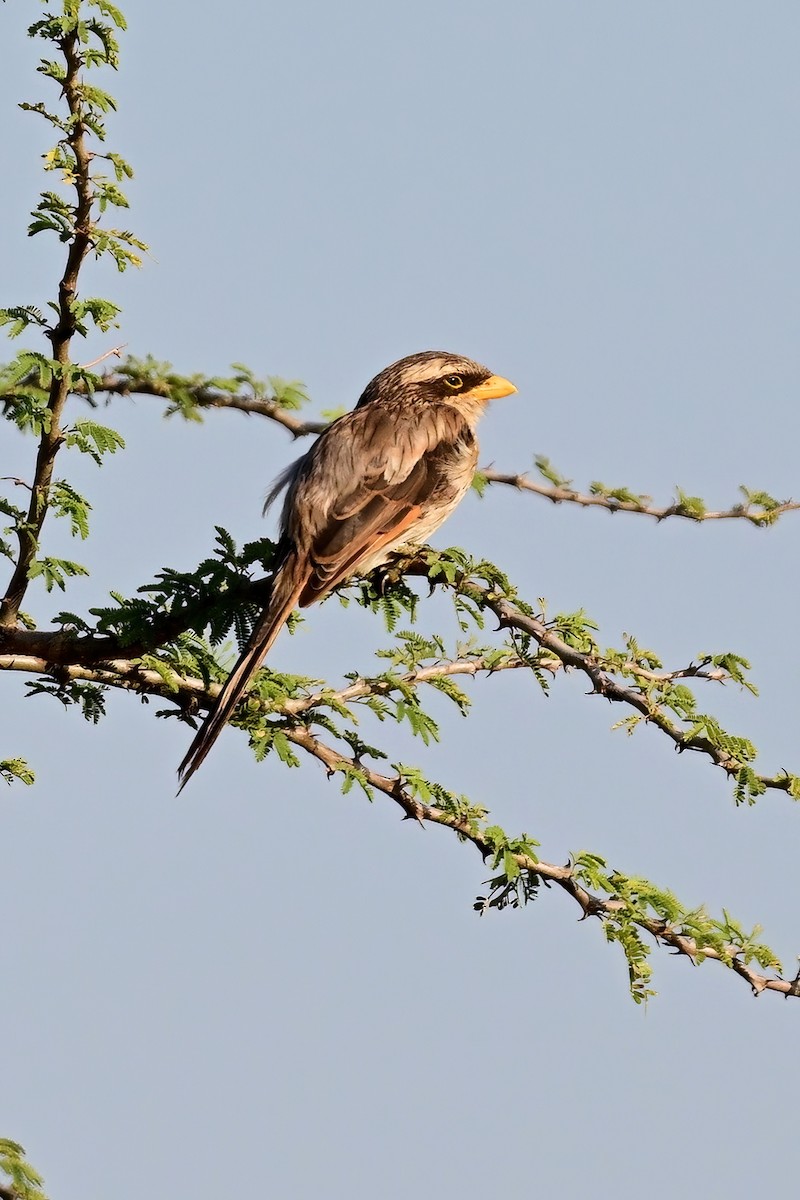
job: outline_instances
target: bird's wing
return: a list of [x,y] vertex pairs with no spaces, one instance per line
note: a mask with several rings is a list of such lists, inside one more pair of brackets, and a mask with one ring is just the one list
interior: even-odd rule
[[[433,509],[442,509],[442,520],[463,492],[463,482],[471,478],[476,453],[474,438],[465,420],[453,408],[424,405],[416,412],[400,415],[376,406],[355,411],[331,429],[329,438],[320,439],[318,456],[310,464],[307,476],[299,478],[290,504],[308,538],[302,548],[311,569],[298,601],[303,607],[319,599],[366,564],[374,563],[382,551],[414,537],[415,525],[428,520]],[[319,485],[322,480],[332,490],[327,494]]]
[[[472,474],[476,453],[474,437],[466,423],[453,409],[440,414],[426,409],[387,421],[385,411],[377,406],[355,411],[331,425],[305,457],[283,473],[277,490],[289,486],[283,521],[284,557],[274,577],[272,596],[204,724],[199,729],[179,769],[182,788],[205,759],[293,608],[319,599],[366,564],[375,565],[381,551],[402,542],[407,531],[411,539],[421,519],[427,520],[426,536],[452,508]],[[441,508],[441,517],[430,522],[431,511]]]

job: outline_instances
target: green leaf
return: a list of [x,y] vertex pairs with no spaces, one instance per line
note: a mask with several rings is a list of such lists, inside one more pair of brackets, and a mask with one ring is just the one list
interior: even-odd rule
[[62,611],[55,615],[53,619],[53,623],[62,627],[65,632],[69,632],[81,634],[88,634],[93,632],[93,629],[85,619],[73,613]]
[[88,298],[81,300],[76,300],[71,303],[70,310],[76,323],[77,331],[86,337],[88,331],[86,319],[90,319],[95,327],[104,332],[112,327],[119,327],[115,319],[119,314],[121,310],[117,305],[108,300],[101,298]]
[[89,454],[97,464],[101,466],[103,455],[112,454],[125,447],[125,442],[121,435],[111,428],[99,424],[88,419],[80,419],[69,429],[65,433],[65,444],[69,447],[74,447],[82,453]]
[[105,715],[105,701],[104,694],[107,688],[102,685],[71,679],[55,681],[44,675],[36,680],[28,682],[27,696],[47,695],[56,699],[66,707],[76,705],[80,707],[84,719],[94,724],[98,723],[101,717]]
[[[28,786],[33,785],[35,778],[34,774],[25,761],[21,759],[0,760],[0,776],[8,785],[17,780]],[[2,1140],[0,1140],[0,1166],[2,1166]]]
[[56,585],[61,591],[65,590],[67,577],[88,576],[89,572],[85,567],[72,561],[53,557],[46,557],[34,561],[28,571],[28,578],[32,580],[41,576],[49,593]]
[[0,309],[0,326],[11,325],[7,331],[9,338],[15,338],[31,325],[45,328],[47,323],[42,312],[33,305],[26,305]]
[[274,400],[282,408],[289,410],[297,410],[307,403],[309,399],[305,385],[297,380],[287,381],[275,376],[269,376],[268,381],[273,393]]
[[23,1147],[10,1139],[0,1138],[0,1171],[4,1174],[16,1200],[48,1200],[42,1188],[42,1178],[26,1160]]
[[56,517],[64,517],[69,518],[72,536],[78,536],[84,540],[89,536],[89,520],[88,515],[92,505],[63,479],[55,482],[50,487],[49,502]]
[[572,480],[560,474],[552,465],[549,459],[543,456],[537,456],[535,459],[535,465],[540,475],[556,487],[569,489],[572,484]]
[[472,489],[482,498],[488,485],[488,479],[486,475],[477,470],[473,477],[471,484]]
[[90,5],[97,7],[102,14],[112,20],[117,28],[123,31],[127,29],[127,24],[126,19],[120,10],[108,0],[89,0]]
[[677,496],[676,511],[683,515],[696,520],[700,520],[705,516],[707,509],[704,501],[699,497],[689,495],[685,493],[678,487],[676,491]]
[[168,690],[172,693],[177,694],[180,687],[180,677],[169,663],[165,662],[159,656],[147,654],[140,657],[139,662],[144,669],[153,671],[161,678]]

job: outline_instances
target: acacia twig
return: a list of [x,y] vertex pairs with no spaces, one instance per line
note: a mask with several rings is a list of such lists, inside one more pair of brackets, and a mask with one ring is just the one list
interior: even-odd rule
[[[688,750],[704,754],[729,776],[735,776],[746,765],[729,752],[699,735],[692,735],[671,720],[663,708],[653,703],[644,693],[622,683],[614,677],[614,672],[623,670],[622,666],[608,668],[600,655],[580,651],[571,646],[542,620],[524,612],[511,601],[499,595],[490,588],[472,579],[462,578],[453,586],[480,606],[494,613],[498,620],[500,628],[515,629],[533,638],[539,646],[560,661],[564,668],[580,670],[592,684],[590,694],[601,696],[611,702],[624,704],[632,708],[669,738],[680,752]],[[441,579],[424,557],[419,556],[403,564],[403,573],[425,577],[434,585],[441,584]],[[790,793],[793,778],[785,772],[775,776],[754,773],[754,778],[765,787]],[[639,667],[633,664],[632,673],[639,673]],[[684,669],[687,675],[693,671],[692,667]]]
[[[493,844],[474,820],[456,815],[436,805],[419,800],[399,775],[385,775],[322,741],[308,725],[282,725],[285,738],[324,765],[329,777],[346,768],[357,771],[367,784],[399,806],[406,817],[419,824],[445,827],[474,845],[485,860],[493,856]],[[176,675],[172,685],[160,674],[129,660],[115,660],[94,668],[72,665],[55,671],[45,662],[32,656],[0,656],[0,669],[53,674],[55,678],[85,681],[124,690],[154,694],[181,704],[191,703],[194,709],[211,707],[221,686]],[[747,982],[755,994],[771,990],[787,997],[800,995],[800,981],[762,974],[741,959],[741,950],[732,943],[721,952],[672,927],[663,920],[630,912],[631,921],[658,942],[695,962],[700,956],[721,962]],[[593,894],[576,879],[573,866],[548,863],[510,850],[519,870],[559,887],[579,906],[583,917],[609,918],[627,907],[625,900]],[[370,693],[379,694],[391,689],[385,681],[361,679],[338,691],[322,691],[305,698],[277,703],[272,711],[275,716],[296,716],[328,701],[348,702]],[[488,668],[477,659],[448,662],[403,675],[403,683],[411,687],[442,675],[473,674]],[[506,669],[526,665],[513,659],[506,664]]]
[[[329,423],[324,421],[302,420],[272,399],[252,394],[223,392],[204,381],[196,382],[182,381],[182,387],[199,409],[226,409],[266,417],[288,431],[295,439],[321,433]],[[167,379],[139,379],[135,375],[129,376],[123,372],[102,374],[96,386],[96,392],[122,396],[144,395],[169,400],[173,399],[173,389]]]
[[602,494],[584,493],[566,486],[532,480],[524,473],[516,474],[500,472],[491,468],[481,469],[481,476],[490,484],[503,485],[540,496],[555,504],[568,503],[580,506],[601,508],[611,513],[622,512],[649,516],[660,522],[671,517],[678,517],[695,522],[745,519],[757,525],[762,525],[772,522],[785,513],[800,510],[800,502],[783,501],[766,513],[758,509],[754,513],[750,506],[739,503],[728,509],[695,511],[681,504],[680,499],[662,507],[651,503],[649,497],[622,500]]
[[[668,737],[680,752],[688,750],[702,754],[732,778],[745,766],[734,754],[671,720],[666,710],[651,700],[643,691],[620,681],[615,675],[629,674],[647,681],[665,682],[690,677],[721,683],[730,676],[715,669],[692,665],[659,675],[630,661],[609,666],[599,654],[576,650],[542,620],[524,612],[517,605],[477,581],[464,577],[449,585],[422,554],[410,560],[401,560],[402,573],[427,579],[433,586],[452,587],[497,617],[500,628],[516,630],[534,639],[547,658],[534,664],[553,673],[559,669],[580,670],[591,682],[591,693],[631,708]],[[187,630],[200,627],[204,613],[219,603],[217,596],[150,620],[147,637],[127,646],[113,635],[72,634],[66,632],[0,628],[0,668],[26,656],[58,668],[80,666],[88,668],[114,661],[129,661],[157,649]],[[240,580],[229,591],[230,605],[263,602],[271,584],[269,578],[254,581]],[[766,788],[791,793],[792,777],[784,772],[773,776],[754,773],[754,778]]]
[[[708,510],[677,499],[666,505],[653,504],[650,497],[622,498],[601,493],[584,493],[563,483],[541,482],[530,479],[527,474],[502,472],[489,467],[480,469],[481,480],[493,485],[502,485],[534,494],[557,504],[566,503],[603,509],[611,513],[622,512],[653,517],[658,523],[673,516],[696,522],[744,519],[757,526],[772,524],[782,515],[800,509],[800,502],[787,500],[765,510],[748,503],[738,503],[727,509]],[[272,399],[248,393],[232,393],[216,388],[211,381],[180,378],[180,389],[201,409],[220,408],[261,415],[283,427],[296,439],[321,433],[328,426],[326,421],[301,419]],[[100,379],[98,390],[109,395],[148,395],[174,401],[174,387],[169,378],[155,379],[138,375],[133,368],[131,372],[105,373]]]
[[[386,776],[327,745],[307,727],[284,730],[287,738],[322,763],[330,776],[345,767],[358,770],[369,785],[399,805],[405,816],[418,823],[439,825],[450,829],[475,846],[485,860],[491,857],[494,848],[490,840],[467,819],[460,818],[434,805],[425,804],[412,794],[400,776]],[[723,963],[747,982],[756,995],[764,991],[773,991],[788,997],[800,996],[800,983],[759,973],[741,959],[736,945],[730,945],[724,954],[713,947],[699,945],[695,939],[672,928],[663,920],[632,914],[633,923],[678,954],[695,962],[699,955]],[[532,859],[528,855],[513,853],[514,861],[521,870],[559,887],[578,904],[584,917],[608,917],[626,907],[625,901],[594,895],[576,881],[572,865],[561,866]]]
[[17,528],[19,552],[6,592],[0,603],[0,626],[10,627],[14,625],[27,588],[30,568],[34,561],[41,532],[48,510],[48,498],[56,456],[63,442],[61,419],[64,407],[72,389],[69,370],[71,341],[77,326],[73,308],[81,265],[91,245],[93,191],[90,171],[91,155],[86,144],[87,127],[84,118],[80,71],[83,65],[78,32],[73,30],[64,34],[60,44],[66,65],[62,89],[68,105],[71,120],[66,138],[74,154],[75,166],[73,180],[77,198],[75,207],[73,232],[68,249],[65,270],[58,289],[58,320],[49,334],[55,359],[60,369],[53,372],[47,407],[49,418],[42,429],[26,521]]

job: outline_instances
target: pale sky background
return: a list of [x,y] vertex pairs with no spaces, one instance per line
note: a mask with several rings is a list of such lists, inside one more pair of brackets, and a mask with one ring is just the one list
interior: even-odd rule
[[[372,1198],[521,1196],[742,1197],[795,1185],[800,1006],[768,994],[756,1001],[732,973],[653,951],[657,997],[646,1012],[628,999],[624,959],[563,895],[548,890],[531,909],[476,918],[470,907],[488,873],[475,852],[442,831],[414,829],[389,802],[341,796],[316,765],[253,764],[243,737],[231,730],[178,801],[174,773],[191,734],[128,696],[114,695],[98,729],[46,698],[22,703],[24,677],[1,677],[2,754],[29,758],[39,783],[0,795],[3,850],[0,1133],[22,1140],[54,1200],[251,1196]],[[108,142],[135,165],[129,222],[154,254],[137,276],[87,270],[83,294],[109,293],[125,307],[119,340],[190,371],[224,372],[232,361],[308,383],[316,410],[352,404],[369,378],[393,358],[440,346],[474,356],[517,382],[519,394],[493,405],[482,427],[483,462],[522,471],[542,452],[582,487],[597,478],[669,499],[676,484],[720,507],[735,502],[739,483],[797,496],[800,263],[798,154],[800,6],[789,2],[605,0],[273,4],[128,1],[121,76],[107,84],[120,102]],[[550,862],[584,847],[749,925],[759,922],[791,975],[800,949],[800,812],[782,793],[736,811],[727,781],[698,756],[678,757],[656,732],[609,733],[623,713],[586,696],[583,680],[558,678],[547,701],[526,677],[479,680],[470,722],[445,714],[443,744],[427,751],[393,726],[382,729],[384,749],[486,804],[504,827],[536,836]],[[584,512],[497,489],[469,498],[436,540],[497,559],[531,600],[545,595],[552,610],[587,608],[609,646],[630,630],[677,667],[701,651],[735,649],[751,658],[761,700],[731,688],[701,692],[702,704],[759,745],[763,770],[799,769],[796,515],[770,531]],[[163,420],[157,400],[116,401],[106,416],[129,444],[102,472],[80,461],[71,476],[98,506],[88,550],[50,529],[48,546],[89,562],[95,574],[63,596],[30,593],[38,618],[102,603],[110,587],[130,592],[164,565],[189,569],[211,549],[215,522],[243,541],[272,531],[259,514],[267,483],[298,450],[278,427],[234,413],[212,413],[200,428]],[[23,32],[41,6],[18,0],[0,7],[4,160],[1,303],[44,302],[53,294],[63,254],[53,239],[24,237],[48,130],[14,103],[48,95]],[[331,602],[276,647],[274,665],[338,680],[390,639],[367,613]],[[0,474],[30,475],[33,447],[4,430]],[[422,624],[456,635],[449,605],[425,603]],[[106,337],[79,351],[87,360],[115,343]]]

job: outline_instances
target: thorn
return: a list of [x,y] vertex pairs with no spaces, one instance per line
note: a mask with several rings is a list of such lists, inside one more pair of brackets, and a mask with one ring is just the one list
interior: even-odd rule
[[789,990],[785,994],[785,998],[800,996],[800,968],[799,966],[798,971],[793,980],[790,981]]
[[409,820],[416,821],[421,829],[426,829],[425,822],[421,813],[425,812],[420,806],[414,805],[413,810],[406,809],[402,819],[404,821]]
[[110,357],[114,356],[118,358],[121,357],[121,351],[127,347],[127,342],[109,350],[94,360],[81,365],[81,369],[86,370],[99,364]]

